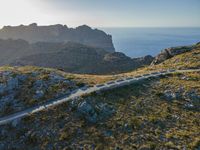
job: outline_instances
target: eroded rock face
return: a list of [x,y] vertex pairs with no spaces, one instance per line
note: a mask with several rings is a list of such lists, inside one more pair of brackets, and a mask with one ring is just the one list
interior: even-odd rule
[[70,41],[88,45],[91,46],[102,48],[107,51],[112,52],[116,51],[115,50],[112,41],[112,37],[101,30],[93,29],[86,25],[80,26],[74,29],[73,28],[69,28],[65,25],[59,25],[61,24],[56,25],[44,26],[39,26],[35,23],[34,23],[27,26],[21,25],[16,27],[8,26],[3,27],[0,31],[0,38],[3,39],[23,39],[31,43],[42,42],[66,42]]
[[78,109],[77,109],[81,116],[83,116],[88,122],[95,123],[97,122],[97,115],[94,109],[91,105],[90,103],[89,105],[89,103],[85,101],[83,102],[78,105]]
[[178,55],[192,50],[195,46],[184,46],[180,47],[175,47],[169,48],[162,50],[160,54],[157,55],[151,64],[154,65],[161,63],[166,60],[170,58],[176,56],[174,55]]

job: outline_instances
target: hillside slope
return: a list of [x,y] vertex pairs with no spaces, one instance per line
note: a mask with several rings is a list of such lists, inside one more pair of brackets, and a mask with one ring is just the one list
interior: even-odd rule
[[200,89],[199,84],[200,79],[198,73],[189,73],[170,76],[164,78],[147,80],[125,87],[105,92],[84,97],[40,113],[32,115],[26,118],[12,122],[9,126],[2,126],[0,130],[1,138],[1,147],[4,149],[14,148],[19,149],[22,147],[32,149],[47,149],[52,146],[56,149],[78,149],[82,148],[87,149],[145,149],[181,149],[185,148],[190,149],[198,149],[200,143],[199,134],[199,130],[200,104],[199,99]]
[[96,50],[93,48],[86,48],[88,47],[78,48],[76,46],[72,49],[70,49],[66,48],[58,52],[45,54],[40,54],[32,55],[20,58],[13,62],[12,65],[18,65],[22,66],[27,65],[45,67],[58,68],[63,70],[67,72],[75,73],[88,74],[113,74],[131,71],[138,68],[148,65],[152,62],[153,58],[153,57],[149,56],[138,58],[134,58],[132,59],[124,54],[119,52],[111,53],[100,52]]
[[197,43],[192,50],[190,50],[187,52],[182,53],[168,59],[167,59],[161,63],[153,65],[151,65],[146,67],[140,68],[134,71],[122,74],[119,75],[124,76],[128,76],[133,75],[142,74],[154,71],[164,70],[169,69],[191,69],[200,68],[200,43]]
[[68,95],[73,91],[86,86],[91,86],[95,84],[100,84],[105,82],[117,78],[112,76],[97,76],[72,74],[48,68],[43,68],[27,66],[25,67],[0,67],[0,117],[17,112],[22,111],[27,108],[28,108],[42,104],[48,101]]
[[[200,122],[198,118],[200,118],[200,76],[198,71],[194,73],[177,73],[170,75],[144,80],[131,85],[111,90],[104,92],[91,94],[71,101],[64,104],[39,113],[32,115],[21,120],[17,120],[8,125],[1,126],[0,131],[0,149],[89,149],[105,150],[108,149],[125,149],[129,150],[138,149],[142,150],[147,149],[194,149],[198,150],[200,147]],[[103,76],[81,75],[73,75],[73,81],[76,82],[78,81],[85,84],[95,84],[90,81],[103,82],[124,76],[137,75],[159,70],[172,68],[179,68],[183,69],[190,68],[199,68],[200,53],[200,49],[196,48],[195,50],[184,53],[167,60],[160,64],[140,69],[137,71],[124,74],[120,74],[117,76]],[[6,70],[3,67],[1,71]]]
[[171,58],[177,55],[191,51],[196,48],[198,47],[199,43],[197,43],[197,44],[189,46],[183,46],[168,48],[163,50],[157,55],[152,63],[152,65],[159,64],[170,58]]
[[99,48],[92,47],[77,43],[70,42],[66,43],[53,43],[41,42],[30,44],[26,41],[22,40],[0,40],[0,65],[8,65],[8,64],[16,66],[32,65],[46,67],[56,68],[61,69],[68,72],[75,73],[79,73],[86,74],[84,73],[97,74],[109,74],[125,72],[150,64],[154,57],[149,56],[133,59],[127,56],[122,53],[116,52],[111,53]]

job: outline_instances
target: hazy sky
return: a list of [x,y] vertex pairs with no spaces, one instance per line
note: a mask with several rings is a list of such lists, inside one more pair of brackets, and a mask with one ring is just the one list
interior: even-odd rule
[[188,27],[193,26],[200,27],[200,0],[0,0],[0,28],[4,25],[11,25],[28,24],[36,22],[40,25],[55,24],[66,24],[71,27],[78,26],[78,25],[87,24],[94,27],[160,27],[169,27],[175,26]]

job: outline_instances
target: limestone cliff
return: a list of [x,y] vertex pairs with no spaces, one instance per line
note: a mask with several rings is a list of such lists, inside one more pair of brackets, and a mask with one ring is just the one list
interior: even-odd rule
[[34,23],[27,26],[22,25],[18,26],[4,26],[0,31],[0,38],[3,39],[22,39],[27,41],[31,43],[42,42],[69,42],[69,41],[83,44],[96,47],[101,48],[109,52],[114,52],[115,50],[112,41],[112,36],[107,34],[106,33],[102,31],[97,29],[93,29],[86,25],[80,26],[76,28],[69,28],[65,25],[59,25],[61,24],[56,25],[44,26],[39,26],[35,23]]

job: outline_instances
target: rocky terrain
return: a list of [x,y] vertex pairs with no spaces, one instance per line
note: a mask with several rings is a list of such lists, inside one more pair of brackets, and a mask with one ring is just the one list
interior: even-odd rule
[[65,71],[73,73],[92,74],[109,74],[125,72],[130,71],[143,66],[148,65],[152,62],[153,58],[154,57],[148,56],[140,58],[136,58],[132,59],[122,53],[116,52],[111,53],[99,48],[92,47],[84,45],[77,43],[70,42],[66,43],[51,43],[41,42],[30,44],[26,41],[22,40],[0,40],[0,65],[12,65],[16,66],[32,65],[45,67],[49,67],[61,69]]
[[54,71],[53,71],[46,69],[32,68],[25,71],[26,70],[20,69],[4,69],[2,68],[0,72],[0,116],[2,116],[10,114],[16,112],[21,111],[27,108],[40,104],[49,100],[61,97],[64,95],[70,94],[70,92],[81,87],[87,85],[83,83],[83,82],[75,80],[75,78],[71,78],[74,76],[63,75]]
[[37,114],[32,115],[21,120],[14,121],[9,125],[2,126],[0,130],[0,148],[5,149],[19,149],[23,148],[36,149],[97,149],[157,149],[198,149],[200,145],[199,132],[200,103],[199,98],[199,83],[200,79],[198,73],[188,73],[162,77],[158,79],[145,80],[142,82],[133,84],[133,85],[97,94],[93,94],[79,99],[74,100],[65,104]]
[[[19,120],[14,121],[7,125],[0,126],[0,149],[47,149],[51,150],[56,149],[65,149],[105,150],[109,149],[120,150],[125,149],[129,150],[137,149],[141,150],[148,149],[187,149],[196,150],[200,149],[200,95],[200,72],[192,73],[175,73],[170,75],[162,76],[158,78],[151,78],[135,83],[131,85],[99,93],[90,94],[44,111]],[[192,50],[175,56],[159,64],[146,67],[127,73],[117,75],[120,76],[126,76],[144,74],[150,71],[158,71],[164,69],[177,69],[200,68],[200,54],[199,43],[196,48]],[[62,77],[61,83],[67,80],[73,85],[79,86],[83,84],[92,84],[88,82],[105,82],[117,76],[102,76],[65,74],[56,72],[56,76]],[[44,76],[45,82],[50,83],[55,80],[50,79],[53,70],[46,71],[50,73],[44,73],[44,69],[21,69],[17,67],[10,70],[23,70],[23,74],[28,71],[31,76],[31,70],[34,72],[42,72],[36,77]],[[11,69],[2,68],[1,71],[4,75],[6,80],[0,83],[8,84],[7,71]],[[29,88],[35,90],[33,84]],[[108,56],[109,58],[116,59],[114,56]],[[59,90],[55,90],[55,95]],[[37,82],[34,78],[33,83]],[[14,79],[17,77],[11,75]]]
[[[189,46],[189,48],[185,46],[183,49],[179,48],[178,49],[174,48],[175,49],[174,54],[175,52],[175,55],[169,59],[167,59],[163,62],[157,65],[151,65],[150,69],[151,68],[160,68],[162,67],[163,69],[166,68],[186,69],[187,68],[200,68],[200,57],[199,59],[200,53],[200,43],[198,43],[192,46]],[[156,60],[158,58],[157,56]],[[175,51],[177,50],[178,52]]]
[[158,64],[163,62],[168,59],[180,54],[190,51],[196,48],[199,43],[195,44],[197,45],[186,46],[174,47],[165,49],[161,51],[161,53],[156,56],[152,63],[152,65]]
[[73,73],[90,74],[113,74],[129,72],[137,69],[143,67],[147,66],[151,64],[156,66],[166,60],[190,51],[193,51],[199,48],[199,43],[195,45],[189,46],[177,47],[169,48],[164,50],[154,58],[151,56],[147,56],[139,58],[131,58],[120,52],[115,52],[112,42],[112,38],[108,35],[102,31],[95,29],[95,30],[85,25],[73,29],[66,26],[61,25],[43,26],[39,26],[36,24],[32,24],[28,26],[21,25],[15,27],[7,26],[3,27],[0,31],[0,53],[0,66],[6,65],[19,66],[24,66],[29,65],[33,66],[48,67],[59,69],[64,71]]
[[109,52],[114,52],[115,50],[112,42],[112,38],[111,35],[109,35],[102,31],[97,29],[93,29],[86,25],[80,26],[74,29],[73,28],[69,28],[65,25],[59,25],[61,24],[56,25],[44,26],[39,26],[35,23],[34,23],[27,26],[23,25],[17,26],[4,26],[0,31],[0,39],[22,39],[27,41],[31,43],[42,42],[60,43],[65,42],[73,42],[80,43],[86,45],[100,48],[105,50]]

